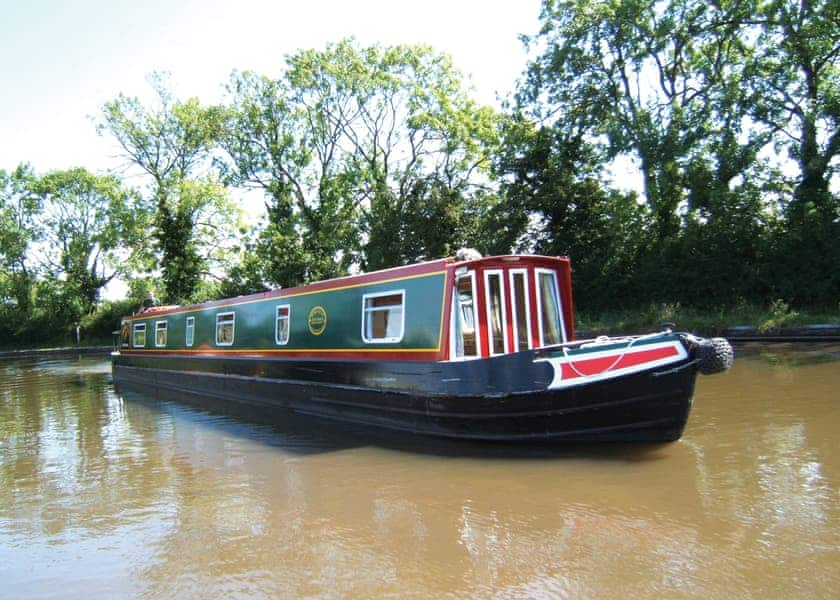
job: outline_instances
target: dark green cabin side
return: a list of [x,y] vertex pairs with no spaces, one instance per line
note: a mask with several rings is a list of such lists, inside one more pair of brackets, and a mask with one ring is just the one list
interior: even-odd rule
[[[162,307],[124,319],[121,340],[122,352],[273,353],[300,354],[313,353],[322,354],[407,353],[440,353],[442,349],[447,272],[442,268],[432,273],[374,281],[354,282],[354,278],[334,281],[336,286],[312,290],[302,287],[187,307]],[[192,338],[188,340],[188,327]]]

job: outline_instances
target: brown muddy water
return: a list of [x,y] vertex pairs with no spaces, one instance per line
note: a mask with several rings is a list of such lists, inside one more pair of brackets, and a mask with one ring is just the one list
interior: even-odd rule
[[731,373],[698,379],[694,409],[683,439],[673,444],[513,448],[333,430],[318,422],[293,421],[276,426],[113,388],[109,363],[102,358],[0,361],[0,598],[229,598],[838,598],[840,577],[840,345],[783,346],[741,347]]

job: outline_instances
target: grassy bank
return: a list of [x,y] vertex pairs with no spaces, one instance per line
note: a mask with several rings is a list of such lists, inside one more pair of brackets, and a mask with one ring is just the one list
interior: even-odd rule
[[831,323],[840,323],[840,304],[833,310],[794,310],[782,301],[775,301],[766,307],[741,305],[732,308],[702,309],[671,304],[651,305],[642,309],[609,311],[590,313],[583,310],[576,313],[579,335],[594,336],[606,334],[637,333],[661,329],[664,323],[675,323],[675,329],[688,331],[707,336],[721,335],[725,329],[736,326],[752,326],[760,334],[772,334],[783,330],[807,325]]
[[112,346],[114,342],[113,330],[118,329],[122,316],[133,313],[137,306],[137,301],[125,301],[103,302],[93,314],[83,316],[77,324],[67,324],[50,320],[49,315],[40,315],[38,319],[7,324],[9,331],[0,337],[0,351],[13,351],[58,348]]
[[105,338],[97,337],[87,338],[83,336],[80,343],[76,343],[75,339],[69,336],[58,338],[37,343],[23,341],[15,344],[13,340],[5,344],[0,344],[0,354],[5,355],[13,355],[17,353],[52,351],[71,351],[75,349],[85,352],[92,350],[100,351],[104,348],[112,349],[114,346],[113,336]]

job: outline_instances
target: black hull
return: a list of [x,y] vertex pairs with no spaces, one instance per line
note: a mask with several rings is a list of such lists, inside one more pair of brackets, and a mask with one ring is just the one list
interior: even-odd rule
[[523,353],[486,360],[455,363],[379,362],[242,358],[154,357],[115,355],[113,370],[116,385],[150,392],[164,391],[196,401],[249,405],[271,410],[288,411],[339,421],[425,435],[478,440],[525,442],[567,442],[617,441],[664,442],[680,438],[689,414],[697,370],[694,362],[688,360],[669,366],[559,390],[546,389],[551,379],[551,365],[533,361],[533,353]]

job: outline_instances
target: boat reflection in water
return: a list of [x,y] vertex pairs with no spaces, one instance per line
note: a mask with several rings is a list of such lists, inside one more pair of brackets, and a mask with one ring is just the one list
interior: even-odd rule
[[[690,562],[702,562],[696,554],[702,536],[685,515],[699,512],[697,488],[672,485],[672,472],[696,472],[694,453],[683,445],[540,445],[516,446],[408,437],[363,427],[351,429],[292,415],[280,425],[251,425],[176,403],[126,391],[123,395],[127,408],[161,413],[176,424],[166,440],[178,475],[171,478],[171,531],[158,541],[157,560],[141,573],[152,594],[207,592],[220,587],[244,595],[320,596],[328,589],[340,596],[364,597],[462,594],[475,597],[497,594],[537,596],[583,593],[602,584],[605,567],[615,573],[654,573],[635,590],[643,594],[659,588],[661,578],[678,577]],[[565,579],[558,571],[558,565],[574,557],[583,562]],[[642,486],[633,485],[634,470],[649,471]],[[260,414],[249,411],[240,418],[261,420]],[[668,470],[653,465],[667,461]]]

